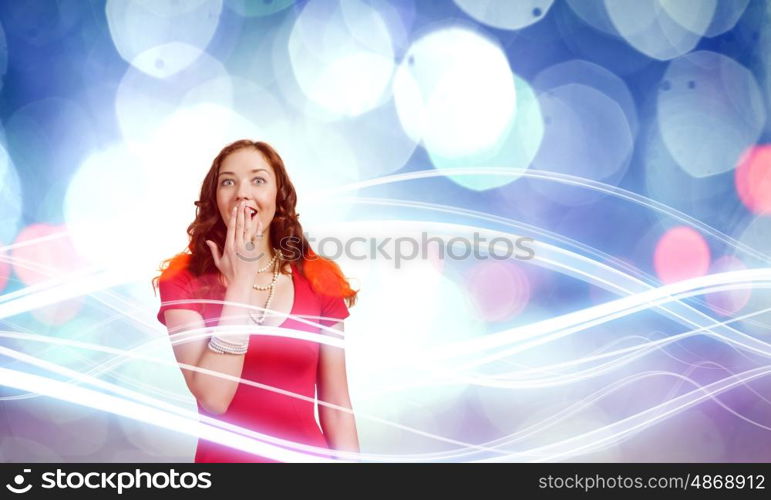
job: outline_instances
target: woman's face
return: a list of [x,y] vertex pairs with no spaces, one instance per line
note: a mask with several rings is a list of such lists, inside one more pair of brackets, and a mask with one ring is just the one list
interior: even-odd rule
[[276,207],[277,185],[275,173],[271,165],[266,161],[261,152],[253,148],[244,148],[236,151],[227,156],[221,163],[218,177],[217,198],[217,203],[220,214],[226,226],[229,224],[231,211],[243,200],[252,210],[249,215],[258,218],[262,222],[265,236],[269,236],[269,227],[275,213]]

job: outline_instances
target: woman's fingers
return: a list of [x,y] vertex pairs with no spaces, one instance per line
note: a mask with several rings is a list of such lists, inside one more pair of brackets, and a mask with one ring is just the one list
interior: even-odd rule
[[247,212],[247,222],[248,220],[246,235],[246,241],[254,241],[254,238],[257,232],[257,225],[260,217],[256,214],[252,218],[251,212]]
[[238,207],[236,205],[231,212],[230,218],[227,229],[226,240],[225,248],[229,248],[234,251],[236,247],[235,242],[235,236],[236,216]]
[[252,228],[253,224],[253,220],[251,216],[251,210],[246,206],[244,206],[244,240],[245,243],[251,240],[253,235],[253,230]]
[[244,214],[245,208],[245,203],[241,202],[238,206],[236,222],[235,233],[235,249],[240,250],[244,245],[244,233],[245,221]]

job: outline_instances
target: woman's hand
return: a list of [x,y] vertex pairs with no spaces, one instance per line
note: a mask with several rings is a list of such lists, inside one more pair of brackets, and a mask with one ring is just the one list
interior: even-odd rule
[[258,244],[254,245],[251,250],[247,250],[246,244],[252,241],[258,235],[262,238],[263,226],[257,214],[252,218],[249,214],[246,204],[243,200],[238,206],[234,207],[228,224],[224,248],[221,255],[216,244],[210,240],[205,240],[210,249],[215,265],[227,280],[228,284],[239,283],[251,285],[259,267],[260,260],[266,256],[261,255],[263,246]]

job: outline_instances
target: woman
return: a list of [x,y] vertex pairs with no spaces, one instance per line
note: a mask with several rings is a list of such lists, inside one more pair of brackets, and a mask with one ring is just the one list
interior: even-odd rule
[[[216,327],[229,325],[276,326],[317,333],[322,329],[296,320],[297,316],[343,332],[343,322],[357,297],[335,263],[315,255],[305,238],[295,210],[296,193],[279,155],[267,143],[242,140],[226,146],[215,159],[204,180],[194,222],[188,228],[190,250],[167,261],[155,283],[159,286],[162,305],[157,316],[171,334],[193,328],[211,327],[211,338],[174,345],[177,361],[277,388],[273,391],[182,368],[186,384],[197,401],[199,413],[280,438],[335,450],[358,451],[359,444],[347,386],[344,351],[324,344],[278,336],[218,334]],[[263,462],[272,460],[199,439],[194,462]],[[316,387],[318,400],[349,410],[344,411],[323,405],[318,406],[320,429],[314,415],[314,394]],[[281,391],[301,394],[311,400],[298,399]],[[168,304],[186,299],[199,302]]]

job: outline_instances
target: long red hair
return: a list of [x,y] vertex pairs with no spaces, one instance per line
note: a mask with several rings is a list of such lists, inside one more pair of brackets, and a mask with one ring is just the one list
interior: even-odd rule
[[338,265],[332,261],[316,254],[305,237],[296,212],[297,194],[280,156],[269,144],[259,141],[239,140],[223,148],[215,158],[203,182],[199,199],[196,203],[196,217],[187,230],[190,240],[187,250],[162,262],[159,270],[161,274],[153,279],[153,286],[157,287],[162,274],[167,270],[172,273],[187,268],[195,277],[209,274],[221,277],[205,240],[211,240],[223,251],[227,228],[219,212],[216,196],[220,166],[227,156],[241,149],[253,148],[260,152],[273,169],[277,180],[276,211],[270,226],[270,243],[272,248],[280,249],[287,259],[282,267],[281,272],[287,275],[289,262],[294,262],[298,270],[310,283],[315,292],[324,295],[344,298],[349,307],[356,303],[357,291],[352,290]]

